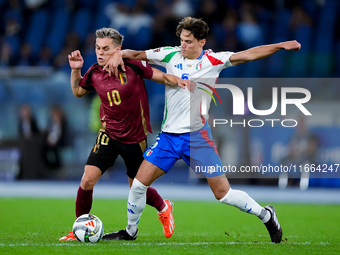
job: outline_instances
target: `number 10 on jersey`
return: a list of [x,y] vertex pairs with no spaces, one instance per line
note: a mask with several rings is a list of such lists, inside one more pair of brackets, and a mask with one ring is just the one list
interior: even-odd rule
[[110,104],[110,106],[113,106],[113,102],[115,105],[119,105],[121,102],[121,100],[120,95],[118,90],[114,90],[110,93],[111,92],[107,92],[108,100]]

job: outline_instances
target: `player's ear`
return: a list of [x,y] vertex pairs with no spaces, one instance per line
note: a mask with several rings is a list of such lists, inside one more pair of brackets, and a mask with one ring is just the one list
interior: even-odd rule
[[199,42],[201,47],[203,47],[206,43],[206,39],[201,39]]
[[121,45],[120,45],[116,47],[116,51],[120,51],[121,49]]

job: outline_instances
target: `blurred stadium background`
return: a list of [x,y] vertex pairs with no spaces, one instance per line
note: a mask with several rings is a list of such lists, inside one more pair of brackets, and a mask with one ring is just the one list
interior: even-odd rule
[[[300,52],[279,52],[266,59],[224,70],[220,77],[259,78],[311,78],[316,82],[308,87],[314,100],[309,106],[313,111],[313,118],[306,119],[305,133],[292,142],[295,130],[279,128],[239,131],[229,129],[222,136],[218,131],[214,134],[222,159],[234,165],[255,164],[278,164],[288,157],[290,146],[302,147],[301,151],[315,146],[311,160],[316,163],[340,164],[340,108],[338,79],[340,72],[340,0],[275,0],[271,1],[211,0],[120,0],[116,1],[102,0],[0,0],[0,181],[13,181],[19,179],[80,180],[87,157],[96,135],[95,93],[80,99],[73,97],[69,84],[70,72],[67,56],[73,50],[80,49],[85,61],[83,73],[96,61],[94,49],[96,29],[107,26],[115,28],[125,36],[123,48],[142,49],[179,45],[179,40],[175,34],[176,25],[185,15],[203,18],[211,28],[205,49],[239,51],[258,45],[296,39],[303,45]],[[164,101],[164,87],[147,81],[152,123],[154,134],[148,137],[149,144],[153,142],[162,121]],[[55,161],[55,151],[45,149],[47,135],[57,131],[51,127],[51,109],[60,108],[65,116],[65,128],[61,129],[63,136],[56,149],[60,151],[60,163]],[[36,135],[25,137],[20,130],[20,113],[23,105],[29,105],[39,130]],[[179,161],[174,169],[159,181],[170,183],[201,183],[196,179],[190,178],[186,166]],[[103,180],[126,183],[123,161],[118,161],[114,169],[103,176]],[[309,187],[340,187],[340,178],[328,178],[310,178]],[[235,183],[278,185],[278,175],[268,181],[251,178],[236,179]],[[270,95],[258,96],[259,104],[266,104]],[[298,185],[298,180],[293,179],[287,185]],[[306,158],[299,158],[296,162],[301,163]]]

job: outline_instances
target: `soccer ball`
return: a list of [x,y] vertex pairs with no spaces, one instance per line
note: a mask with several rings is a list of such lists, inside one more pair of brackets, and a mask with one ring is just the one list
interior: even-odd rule
[[100,219],[94,215],[88,214],[84,214],[82,215],[76,219],[73,225],[73,233],[79,242],[90,242],[92,243],[97,242],[101,239],[103,235],[104,229],[103,225]]

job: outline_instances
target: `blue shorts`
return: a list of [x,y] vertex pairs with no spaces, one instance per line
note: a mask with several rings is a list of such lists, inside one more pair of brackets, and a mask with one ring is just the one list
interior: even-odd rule
[[158,135],[155,143],[146,150],[143,156],[148,161],[166,172],[168,172],[178,159],[182,159],[193,169],[196,174],[202,173],[207,177],[212,177],[221,175],[222,164],[215,145],[212,139],[210,126],[207,124],[199,130],[194,132],[180,134],[160,132]]

